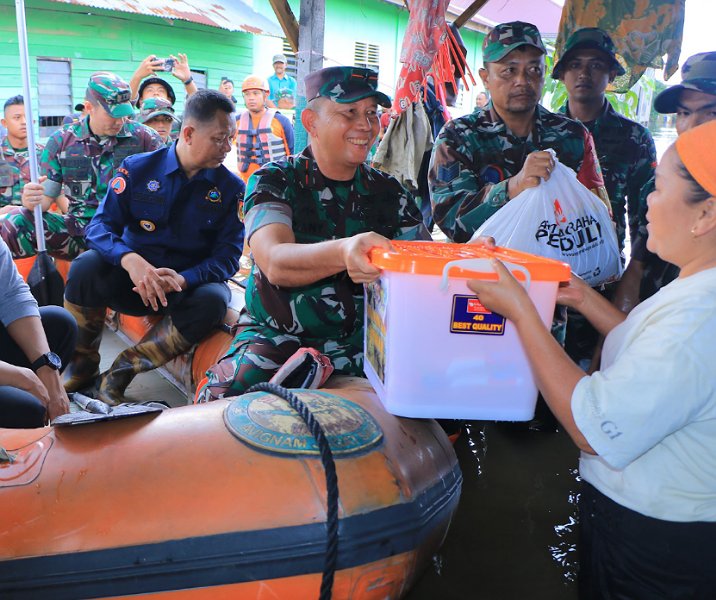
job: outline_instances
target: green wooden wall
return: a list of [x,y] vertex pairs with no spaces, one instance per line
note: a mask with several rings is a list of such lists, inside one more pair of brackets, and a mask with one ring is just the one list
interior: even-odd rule
[[[169,20],[40,0],[27,0],[26,5],[29,48],[33,87],[36,91],[36,57],[70,59],[74,101],[83,100],[88,76],[96,70],[110,70],[128,80],[140,62],[149,54],[155,54],[162,57],[180,52],[187,53],[191,68],[207,71],[208,87],[217,88],[222,75],[233,75],[236,80],[241,74],[250,72],[253,59],[253,35],[241,32],[233,32],[177,20]],[[22,92],[14,0],[0,0],[0,98],[3,102],[6,98]],[[183,87],[177,79],[167,73],[167,78],[177,93],[178,110],[182,111],[184,98]]]

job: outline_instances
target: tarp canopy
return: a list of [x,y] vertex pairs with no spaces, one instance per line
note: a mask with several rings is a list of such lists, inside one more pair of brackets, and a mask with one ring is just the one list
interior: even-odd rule
[[[491,28],[498,24],[518,20],[535,24],[544,38],[556,38],[564,0],[490,0],[471,18],[472,22]],[[448,8],[449,12],[459,15],[472,4],[473,0],[452,0]]]
[[181,20],[232,31],[242,31],[254,34],[263,34],[283,38],[283,32],[278,22],[258,13],[248,4],[240,0],[221,1],[216,0],[53,0],[52,1],[109,10],[139,14],[167,19]]

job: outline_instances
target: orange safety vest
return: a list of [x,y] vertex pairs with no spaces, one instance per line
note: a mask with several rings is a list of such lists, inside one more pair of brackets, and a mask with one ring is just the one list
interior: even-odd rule
[[260,165],[283,158],[287,155],[284,139],[274,133],[271,125],[276,113],[276,109],[268,108],[259,121],[258,127],[254,128],[250,113],[247,109],[241,115],[239,121],[237,144],[239,165],[239,172],[247,172],[251,164]]

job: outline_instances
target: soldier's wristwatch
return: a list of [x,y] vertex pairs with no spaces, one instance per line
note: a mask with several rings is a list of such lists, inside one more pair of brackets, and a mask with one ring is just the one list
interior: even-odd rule
[[60,357],[55,353],[50,351],[42,355],[33,362],[30,366],[31,370],[35,372],[40,368],[44,366],[49,366],[51,369],[59,371],[61,369],[62,365]]

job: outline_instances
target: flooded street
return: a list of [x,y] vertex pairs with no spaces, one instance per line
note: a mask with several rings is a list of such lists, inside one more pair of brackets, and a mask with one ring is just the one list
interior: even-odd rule
[[455,446],[464,477],[463,488],[460,504],[444,545],[428,570],[407,598],[411,600],[455,600],[459,599],[502,600],[530,598],[534,600],[576,600],[576,502],[578,495],[577,467],[578,451],[564,431],[531,431],[523,424],[476,422],[468,425]]

